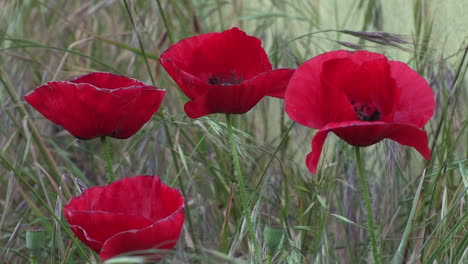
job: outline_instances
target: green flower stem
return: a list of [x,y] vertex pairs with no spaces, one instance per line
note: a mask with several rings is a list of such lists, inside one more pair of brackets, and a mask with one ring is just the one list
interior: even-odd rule
[[251,219],[245,188],[244,180],[240,166],[238,155],[235,145],[234,141],[232,123],[230,114],[226,114],[226,119],[228,132],[228,136],[232,154],[233,161],[233,165],[235,170],[235,174],[239,187],[239,191],[243,207],[243,214],[246,219],[248,230],[252,241],[254,245],[256,255],[259,262],[263,260],[259,248]]
[[[128,4],[126,0],[123,1],[124,4],[135,32],[136,33],[140,48],[141,52],[145,62],[149,75],[150,78],[153,85],[154,86],[155,86],[155,82],[154,78],[152,74],[150,65],[149,65],[147,56],[138,30]],[[160,4],[159,1],[158,4]],[[160,7],[160,5],[157,6]]]
[[219,20],[220,30],[223,31],[225,30],[223,23],[223,19],[222,8],[220,0],[215,1],[217,2],[217,8]]
[[108,182],[110,183],[115,181],[115,178],[112,166],[113,162],[112,160],[111,149],[110,143],[106,136],[101,136],[101,141],[103,145],[104,150],[104,154],[106,162],[106,166],[108,173]]
[[166,17],[165,12],[163,9],[162,4],[161,6],[160,0],[155,1],[157,2],[159,13],[163,21],[164,26],[166,30],[168,37],[172,45],[174,43],[174,39],[172,33],[172,32],[168,23],[168,21]]
[[276,155],[280,149],[286,141],[288,135],[291,130],[296,122],[292,122],[290,126],[288,127],[286,131],[282,137],[280,142],[278,146],[277,146],[262,172],[260,178],[255,187],[254,192],[255,193],[257,192],[260,186],[263,182],[263,180],[269,168],[276,156]]
[[359,176],[361,184],[363,191],[363,196],[365,201],[367,213],[368,228],[370,233],[370,238],[371,240],[374,263],[379,264],[381,263],[379,258],[378,253],[377,245],[375,237],[373,219],[372,206],[370,196],[366,179],[364,173],[362,161],[360,153],[360,148],[355,146],[355,152]]

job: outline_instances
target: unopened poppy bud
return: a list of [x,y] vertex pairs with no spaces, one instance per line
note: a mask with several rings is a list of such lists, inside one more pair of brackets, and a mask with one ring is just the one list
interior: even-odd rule
[[269,251],[273,251],[277,248],[281,241],[283,234],[283,229],[280,227],[265,226],[264,231],[264,241],[266,246]]

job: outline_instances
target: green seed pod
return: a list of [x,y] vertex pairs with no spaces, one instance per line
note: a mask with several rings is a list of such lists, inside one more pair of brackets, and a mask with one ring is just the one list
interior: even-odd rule
[[33,226],[29,227],[26,233],[26,244],[27,248],[31,251],[31,254],[38,254],[41,250],[44,244],[45,240],[45,235],[43,229],[37,226]]
[[265,226],[264,231],[264,241],[266,246],[269,251],[274,251],[278,246],[281,241],[283,234],[283,229],[280,227]]

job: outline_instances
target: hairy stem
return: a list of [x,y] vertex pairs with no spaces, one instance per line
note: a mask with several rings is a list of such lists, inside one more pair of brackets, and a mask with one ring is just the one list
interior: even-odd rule
[[246,219],[248,229],[252,242],[253,242],[257,259],[259,262],[262,260],[261,253],[258,246],[256,237],[253,225],[251,219],[251,217],[249,209],[248,202],[245,190],[245,185],[240,165],[237,150],[235,146],[231,117],[230,114],[226,114],[226,118],[228,133],[229,143],[231,148],[233,164],[235,172],[236,179],[239,186],[239,192],[241,200],[243,207],[243,214]]
[[378,253],[377,245],[375,237],[373,219],[372,206],[370,196],[366,179],[364,174],[362,161],[360,153],[360,148],[355,146],[355,152],[358,170],[360,180],[363,191],[363,196],[365,201],[367,214],[368,228],[370,235],[371,240],[374,263],[379,264],[381,263],[379,258]]
[[108,175],[108,182],[110,183],[115,181],[115,177],[112,166],[113,162],[112,159],[110,143],[106,136],[101,136],[101,141],[103,145],[104,153]]

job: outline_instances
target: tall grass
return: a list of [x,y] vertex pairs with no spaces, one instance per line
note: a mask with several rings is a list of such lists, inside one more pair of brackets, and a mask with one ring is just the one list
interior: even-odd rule
[[[254,235],[250,237],[248,224],[243,217],[243,202],[237,194],[226,120],[221,114],[192,120],[183,113],[185,97],[157,62],[159,55],[176,41],[193,35],[239,26],[249,34],[261,38],[274,67],[296,67],[304,61],[325,51],[359,48],[386,53],[391,59],[405,61],[425,77],[436,94],[437,107],[433,118],[426,127],[432,152],[432,161],[426,162],[412,149],[387,141],[362,149],[365,173],[368,177],[379,253],[383,263],[466,263],[468,259],[467,211],[468,169],[468,85],[465,75],[468,67],[466,17],[453,16],[468,7],[464,1],[450,0],[444,6],[435,1],[390,1],[372,0],[350,1],[272,0],[250,1],[239,0],[75,1],[0,1],[0,263],[27,263],[29,257],[25,241],[26,228],[36,224],[43,228],[48,238],[42,256],[44,263],[80,263],[97,261],[97,256],[72,236],[62,214],[62,206],[73,196],[79,193],[77,182],[85,186],[104,185],[107,181],[105,162],[97,140],[85,141],[75,139],[62,128],[51,123],[24,103],[22,96],[40,84],[53,80],[62,80],[92,71],[107,71],[124,74],[168,90],[160,112],[137,134],[128,140],[111,139],[116,179],[143,174],[158,175],[168,184],[183,190],[189,210],[185,227],[175,250],[164,258],[163,263],[252,263],[256,254],[254,245],[259,245],[263,259],[268,258],[263,233],[266,226],[281,227],[284,233],[281,243],[271,255],[272,263],[372,263],[372,252],[353,148],[333,136],[329,136],[317,175],[309,174],[303,159],[310,150],[311,130],[294,123],[285,115],[281,100],[267,98],[244,116],[232,116],[234,148],[239,155]],[[383,31],[377,37],[363,31]]]

